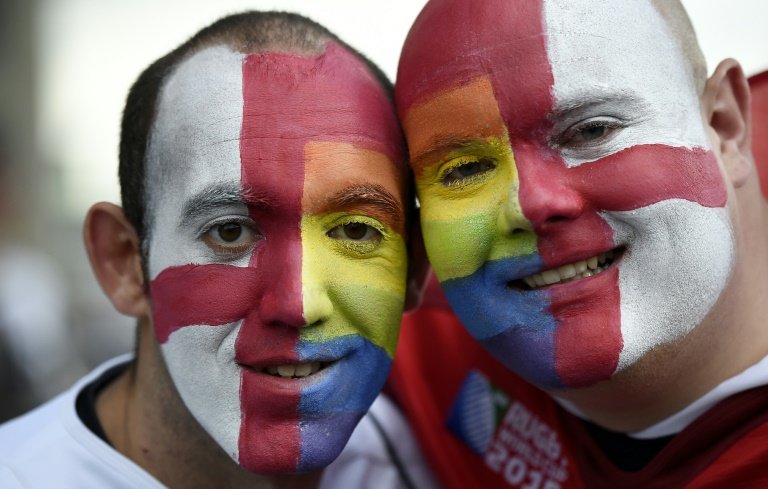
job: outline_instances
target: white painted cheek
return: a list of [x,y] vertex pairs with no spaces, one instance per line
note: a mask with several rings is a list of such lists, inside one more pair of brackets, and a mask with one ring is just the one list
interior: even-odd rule
[[239,146],[243,107],[242,88],[242,54],[233,52],[225,47],[212,47],[199,52],[181,64],[162,87],[156,119],[153,125],[147,153],[147,214],[150,219],[149,270],[152,280],[165,268],[192,263],[205,263],[207,250],[199,240],[192,239],[195,230],[179,229],[184,201],[208,186],[231,182],[239,187],[241,180],[240,150]]
[[[199,52],[180,65],[163,86],[147,152],[147,214],[150,226],[149,271],[152,280],[167,267],[212,261],[210,251],[196,235],[198,230],[180,228],[184,202],[207,187],[228,182],[239,188],[241,180],[239,141],[243,107],[242,92],[242,55],[223,47],[213,47]],[[235,341],[242,321],[222,326],[186,326],[172,333],[167,342],[161,345],[162,354],[172,379],[186,407],[207,432],[234,460],[238,459],[238,444],[241,416],[240,397],[241,372],[235,361]],[[237,265],[246,266],[249,257],[244,257]]]
[[[600,94],[631,95],[640,99],[644,108],[640,113],[632,108],[616,105],[616,111],[630,117],[641,116],[641,120],[618,132],[615,138],[606,144],[606,155],[629,147],[642,144],[661,144],[683,147],[709,147],[700,114],[697,91],[690,68],[678,43],[662,18],[648,0],[622,0],[620,4],[598,0],[545,0],[545,26],[548,42],[547,47],[554,78],[553,94],[556,108],[592,101]],[[567,165],[576,166],[593,160],[564,155]]]
[[169,373],[186,407],[204,429],[226,452],[233,460],[238,461],[239,454],[238,445],[242,413],[240,399],[241,372],[239,367],[235,362],[235,343],[242,321],[228,325],[216,326],[188,326],[175,331],[161,347]]
[[702,322],[725,288],[732,268],[734,249],[734,238],[727,208],[708,208],[686,200],[671,199],[632,211],[602,213],[602,217],[613,227],[615,243],[628,249],[619,265],[621,328],[624,346],[620,356],[617,372],[630,366],[656,346],[672,342],[684,336]]

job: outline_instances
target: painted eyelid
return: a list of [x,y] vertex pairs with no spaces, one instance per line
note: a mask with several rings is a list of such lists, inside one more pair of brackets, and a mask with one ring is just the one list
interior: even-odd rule
[[492,163],[493,168],[465,178],[467,179],[471,179],[488,173],[498,167],[498,162],[495,158],[488,156],[458,156],[449,160],[441,166],[437,173],[437,180],[442,183],[452,171],[467,164],[478,163],[485,161]]
[[326,235],[338,227],[355,223],[363,224],[373,228],[381,234],[383,238],[389,237],[389,227],[382,223],[377,219],[372,217],[359,215],[348,215],[335,219],[329,223],[325,232]]

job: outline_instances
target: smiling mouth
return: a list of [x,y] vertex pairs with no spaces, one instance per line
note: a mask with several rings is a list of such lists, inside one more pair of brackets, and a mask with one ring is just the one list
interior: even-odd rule
[[590,277],[598,274],[608,269],[623,253],[623,249],[618,248],[592,257],[588,259],[565,265],[528,276],[510,283],[509,285],[514,288],[520,288],[528,290],[535,290],[558,284],[562,284]]
[[324,362],[315,361],[306,363],[279,365],[273,365],[262,368],[261,372],[277,377],[286,378],[302,378],[307,377],[320,371],[333,363],[331,362]]

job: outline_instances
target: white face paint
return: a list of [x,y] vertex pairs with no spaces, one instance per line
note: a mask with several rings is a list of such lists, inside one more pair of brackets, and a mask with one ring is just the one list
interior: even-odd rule
[[[598,144],[561,148],[566,165],[573,168],[636,146],[647,145],[710,149],[701,118],[697,89],[681,48],[661,16],[648,0],[622,0],[620,9],[612,2],[596,1],[546,0],[545,5],[548,51],[554,76],[555,122],[553,134],[588,121],[602,121],[613,133]],[[725,288],[733,264],[734,239],[727,207],[707,206],[687,200],[673,198],[621,212],[609,211],[599,213],[613,229],[615,244],[627,248],[619,264],[620,311],[623,345],[617,371],[627,368],[656,346],[678,340],[702,322]],[[704,185],[693,172],[685,181],[670,181],[666,194],[674,193],[676,187]],[[643,193],[654,195],[659,190],[644,181],[630,182]],[[626,209],[634,208],[631,201],[619,203]]]
[[[223,261],[197,235],[209,219],[225,215],[248,217],[247,207],[233,203],[229,208],[203,209],[184,220],[184,204],[207,189],[225,186],[238,196],[241,179],[240,136],[243,109],[242,86],[242,64],[244,56],[223,47],[211,47],[200,51],[178,66],[162,88],[147,153],[147,185],[149,229],[149,273],[152,281],[166,268],[191,264],[209,264]],[[238,460],[238,438],[242,416],[240,404],[240,368],[235,362],[234,346],[242,321],[220,326],[188,326],[173,332],[161,348],[170,375],[189,411],[218,444],[234,459]],[[245,256],[228,264],[246,267],[249,258]]]

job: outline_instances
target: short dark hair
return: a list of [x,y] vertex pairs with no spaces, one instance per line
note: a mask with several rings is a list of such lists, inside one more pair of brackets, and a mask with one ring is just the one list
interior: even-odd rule
[[179,47],[157,60],[142,72],[129,91],[122,118],[119,154],[119,175],[122,204],[126,217],[136,230],[142,245],[142,257],[146,260],[146,204],[145,159],[150,130],[154,120],[159,92],[164,81],[179,64],[200,50],[215,45],[225,45],[244,53],[275,50],[305,54],[316,54],[322,51],[327,41],[334,41],[359,58],[368,68],[392,101],[393,84],[374,63],[319,24],[303,16],[293,13],[273,11],[249,11],[225,17],[204,28]]

